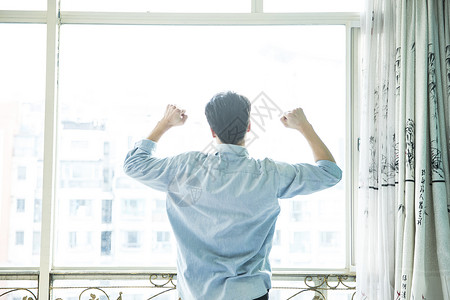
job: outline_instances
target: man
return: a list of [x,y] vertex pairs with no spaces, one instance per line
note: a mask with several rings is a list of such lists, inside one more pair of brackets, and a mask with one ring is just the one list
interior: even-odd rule
[[156,158],[153,154],[156,144],[164,133],[174,126],[184,125],[188,117],[185,111],[173,105],[168,105],[165,114],[146,140],[139,141],[126,157],[124,169],[127,174],[152,188],[167,192],[167,211],[177,242],[177,290],[182,300],[200,300],[237,299],[241,300],[268,299],[268,292],[271,287],[271,269],[268,259],[272,244],[276,220],[280,211],[278,198],[287,198],[302,194],[307,194],[333,186],[340,181],[342,174],[331,153],[316,133],[300,107],[287,113],[280,119],[285,127],[297,130],[307,139],[317,165],[281,163],[269,159],[259,160],[250,158],[245,147],[245,134],[251,130],[250,117],[251,104],[246,97],[231,92],[216,94],[206,106],[205,112],[213,137],[217,142],[218,153],[206,154],[199,152],[190,152],[167,158]]

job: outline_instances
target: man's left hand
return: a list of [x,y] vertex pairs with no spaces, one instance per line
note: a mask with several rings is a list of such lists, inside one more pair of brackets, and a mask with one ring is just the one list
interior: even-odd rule
[[183,125],[186,121],[188,117],[185,110],[177,107],[176,105],[168,104],[164,116],[161,121],[161,122],[166,124],[170,127],[175,126],[179,126]]

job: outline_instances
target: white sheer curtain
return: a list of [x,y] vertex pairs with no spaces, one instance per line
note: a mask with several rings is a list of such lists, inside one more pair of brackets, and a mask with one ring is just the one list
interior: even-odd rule
[[442,0],[431,1],[423,0],[366,0],[365,7],[362,17],[363,56],[361,107],[360,189],[358,205],[357,290],[357,298],[374,300],[397,299],[441,299],[450,300],[450,181],[449,164],[450,134],[450,2]]

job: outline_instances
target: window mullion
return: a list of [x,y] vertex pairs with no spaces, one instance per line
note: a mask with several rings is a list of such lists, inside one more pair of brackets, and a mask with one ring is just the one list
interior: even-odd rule
[[347,107],[346,111],[348,115],[346,119],[347,121],[346,156],[346,192],[346,269],[351,271],[354,264],[354,257],[355,227],[355,222],[354,207],[356,203],[355,199],[357,190],[354,188],[358,186],[357,170],[354,166],[358,163],[357,156],[358,156],[356,138],[357,134],[356,130],[357,118],[356,108],[357,110],[358,81],[357,72],[358,52],[358,31],[354,29],[357,25],[349,22],[346,25],[346,81]]
[[356,239],[356,230],[355,226],[357,219],[357,206],[358,184],[359,162],[359,118],[359,108],[360,66],[360,28],[352,28],[352,86],[352,108],[353,112],[352,141],[352,156],[353,172],[351,197],[352,201],[351,219],[352,223],[351,233],[352,235],[350,253],[350,271],[355,272],[355,267],[356,263],[355,259]]
[[50,273],[52,266],[52,261],[54,233],[53,223],[54,219],[55,175],[56,154],[57,98],[57,64],[59,37],[59,9],[57,0],[48,0],[47,5],[48,9],[47,14],[47,39],[46,62],[46,84],[45,107],[44,141],[43,180],[42,211],[41,240],[40,263],[39,290],[39,299],[49,299]]
[[263,13],[263,0],[250,0],[252,1],[251,6],[251,12],[254,13]]
[[346,24],[346,99],[346,112],[348,116],[346,118],[346,154],[345,179],[346,199],[345,203],[346,219],[346,239],[345,243],[346,253],[346,268],[350,269],[350,256],[352,229],[351,216],[352,192],[352,162],[352,136],[353,132],[352,127],[353,127],[352,106],[352,86],[351,82],[352,74],[351,66],[352,56],[352,37],[350,24]]

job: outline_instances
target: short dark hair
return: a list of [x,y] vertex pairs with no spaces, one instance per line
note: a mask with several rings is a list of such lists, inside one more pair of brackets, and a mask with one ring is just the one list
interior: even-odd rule
[[238,144],[242,142],[246,134],[250,119],[251,105],[250,101],[244,96],[230,91],[215,94],[212,98],[206,105],[205,110],[205,115],[210,126],[214,131],[222,142],[226,144]]

